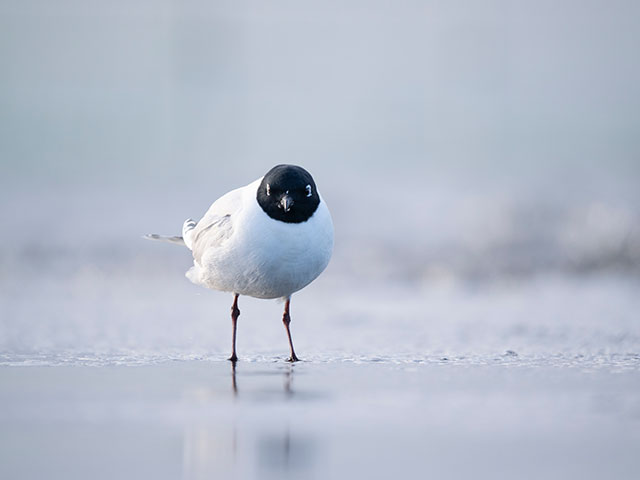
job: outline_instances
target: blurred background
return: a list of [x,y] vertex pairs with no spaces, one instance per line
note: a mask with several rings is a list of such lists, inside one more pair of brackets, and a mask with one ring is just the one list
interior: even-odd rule
[[[388,478],[425,472],[448,478],[636,478],[638,470],[640,367],[640,2],[619,0],[351,1],[0,0],[0,478]],[[231,295],[194,286],[183,276],[193,261],[185,248],[143,240],[144,233],[179,234],[185,218],[199,218],[219,195],[257,179],[279,162],[299,164],[310,170],[333,215],[336,237],[333,260],[323,275],[292,298],[292,334],[301,363],[287,365],[288,344],[281,321],[282,303],[241,297],[237,370],[222,360],[229,356]]]
[[[638,59],[640,4],[633,1],[432,1],[272,2],[135,0],[87,1],[0,0],[0,359],[4,363],[145,362],[155,359],[221,358],[228,353],[230,296],[193,286],[182,276],[192,263],[188,250],[142,240],[143,233],[178,234],[186,217],[199,218],[216,198],[263,175],[275,163],[295,163],[310,170],[332,212],[336,231],[335,257],[324,275],[292,300],[294,338],[301,357],[309,359],[420,359],[432,355],[475,356],[502,354],[618,357],[637,355],[640,344],[640,188],[640,63]],[[285,355],[287,351],[277,303],[241,298],[240,355]]]

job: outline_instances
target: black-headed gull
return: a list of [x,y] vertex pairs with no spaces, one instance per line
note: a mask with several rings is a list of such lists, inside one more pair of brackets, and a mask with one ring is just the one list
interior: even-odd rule
[[214,202],[199,222],[189,219],[184,222],[181,237],[165,237],[153,234],[146,237],[186,245],[192,252],[195,265],[185,274],[192,282],[216,290],[232,292],[234,296],[231,311],[233,333],[231,361],[236,362],[236,331],[239,314],[238,297],[244,295],[266,299],[282,298],[284,302],[283,322],[287,333],[290,349],[290,361],[297,361],[290,332],[290,299],[292,294],[302,289],[319,276],[329,263],[333,247],[333,226],[329,210],[319,194],[312,176],[303,168],[295,165],[276,165],[265,176],[244,187],[230,191]]

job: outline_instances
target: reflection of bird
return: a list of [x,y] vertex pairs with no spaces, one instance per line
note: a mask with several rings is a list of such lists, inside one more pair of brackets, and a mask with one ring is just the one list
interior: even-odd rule
[[301,167],[292,165],[279,165],[272,168],[265,176],[246,186],[227,193],[213,203],[199,222],[189,219],[183,225],[182,237],[164,237],[154,234],[146,237],[185,245],[193,252],[194,266],[185,274],[192,282],[217,290],[232,292],[234,296],[231,312],[233,331],[231,361],[236,361],[236,334],[239,294],[266,299],[281,298],[285,301],[283,319],[290,346],[290,361],[297,361],[289,329],[290,317],[290,297],[318,277],[330,261],[333,245],[333,227],[330,214],[318,191],[311,175]]
[[[292,387],[293,382],[294,366],[293,364],[289,364],[287,369],[284,373],[284,384],[283,382],[284,392],[286,397],[290,398],[294,396],[294,391]],[[237,378],[237,362],[233,361],[235,362],[231,362],[231,377],[233,397],[237,399],[239,393]]]

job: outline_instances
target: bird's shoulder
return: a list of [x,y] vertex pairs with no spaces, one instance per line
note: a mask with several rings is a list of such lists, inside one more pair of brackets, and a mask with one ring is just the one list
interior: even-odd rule
[[203,217],[203,220],[209,217],[216,217],[228,215],[233,215],[242,208],[245,194],[245,187],[232,190],[228,192],[213,202]]

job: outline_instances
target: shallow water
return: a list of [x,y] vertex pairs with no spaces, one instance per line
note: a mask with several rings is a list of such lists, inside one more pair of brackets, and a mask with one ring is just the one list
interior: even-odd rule
[[634,478],[640,463],[636,454],[640,433],[640,359],[575,359],[571,362],[521,360],[514,354],[498,358],[408,363],[336,361],[328,362],[309,361],[291,365],[272,359],[239,362],[234,370],[228,361],[165,362],[144,366],[0,368],[0,422],[0,475],[4,478],[372,478],[417,474],[453,478]]

